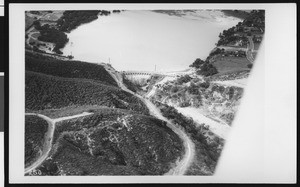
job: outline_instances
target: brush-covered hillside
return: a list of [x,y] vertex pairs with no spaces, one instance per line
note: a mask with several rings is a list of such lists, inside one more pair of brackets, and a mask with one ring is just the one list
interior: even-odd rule
[[150,116],[137,114],[123,110],[107,108],[93,110],[94,114],[85,117],[59,122],[54,133],[53,147],[48,159],[37,169],[44,175],[139,175],[161,175],[169,171],[175,162],[181,155],[183,147],[181,140],[172,130],[167,127],[164,122]]
[[44,137],[46,133],[48,128],[48,124],[47,121],[36,116],[26,116],[25,119],[25,135],[27,136],[25,140],[25,166],[28,166],[35,162],[41,154],[43,150],[43,142],[45,141]]
[[[48,136],[44,135],[48,127],[47,122],[37,116],[25,116],[25,140],[26,144],[25,151],[26,167],[26,175],[161,175],[168,172],[174,166],[176,162],[184,153],[183,142],[164,122],[150,115],[147,106],[136,96],[121,89],[113,78],[102,65],[76,61],[65,61],[32,53],[26,52],[25,95],[26,113],[41,114],[49,118],[50,122],[55,125],[53,133],[48,130]],[[47,140],[51,144],[44,144]]]

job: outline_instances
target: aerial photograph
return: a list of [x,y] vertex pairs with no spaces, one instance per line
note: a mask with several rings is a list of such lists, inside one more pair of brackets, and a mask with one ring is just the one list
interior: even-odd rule
[[26,10],[25,15],[25,102],[24,176],[129,176],[178,175],[213,176],[223,149],[234,125],[234,120],[240,106],[247,83],[264,37],[265,29],[265,10],[227,9],[152,9],[146,10],[107,9],[99,10]]

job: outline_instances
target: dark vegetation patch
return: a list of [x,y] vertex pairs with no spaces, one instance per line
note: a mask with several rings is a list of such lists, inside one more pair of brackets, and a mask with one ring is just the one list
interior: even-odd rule
[[32,110],[40,110],[47,109],[60,108],[70,106],[95,105],[100,105],[109,107],[133,110],[139,113],[144,113],[148,114],[148,110],[146,106],[136,97],[116,87],[104,85],[104,84],[87,79],[76,79],[57,77],[34,72],[26,71],[25,83],[26,87],[25,92],[26,100],[25,98],[26,108]]
[[37,116],[25,116],[25,167],[29,166],[30,165],[35,161],[37,160],[41,153],[43,149],[43,145],[45,133],[47,132],[48,126],[48,122],[43,119]]
[[50,27],[49,24],[41,25],[40,21],[38,21],[38,20],[34,22],[35,29],[36,29],[41,32],[39,33],[41,34],[38,38],[38,40],[46,42],[50,42],[55,44],[53,51],[59,54],[61,54],[63,53],[59,50],[64,47],[69,40],[67,36],[64,32],[59,31],[56,27]]
[[[86,23],[88,23],[97,19],[100,12],[100,10],[85,10],[81,11],[77,10],[72,11],[66,10],[57,22],[57,26],[59,30],[65,32],[69,32],[74,29],[78,27],[80,25]],[[105,14],[109,14],[109,11],[105,11]]]
[[41,36],[38,37],[38,40],[46,42],[50,42],[55,44],[53,51],[57,53],[57,54],[61,54],[63,53],[59,50],[64,47],[69,40],[65,32],[69,32],[77,27],[82,24],[91,22],[92,21],[98,19],[98,14],[101,13],[101,15],[106,15],[110,14],[110,11],[91,10],[77,11],[79,10],[73,11],[68,11],[68,10],[63,12],[63,14],[56,22],[52,27],[48,24],[41,25],[41,22],[37,20],[33,23],[36,29],[40,31]]
[[208,62],[210,61],[204,61],[199,58],[198,58],[193,62],[194,63],[189,66],[192,67],[196,68],[196,74],[205,76],[206,77],[213,75],[218,73],[218,72],[215,66],[214,66],[210,63]]
[[[234,42],[238,40],[246,40],[245,34],[250,35],[254,33],[260,33],[260,35],[264,32],[265,28],[265,11],[263,10],[254,10],[249,13],[249,15],[244,18],[242,22],[240,22],[235,26],[223,31],[219,36],[219,40],[217,44],[217,46],[224,45]],[[242,32],[242,35],[238,34]]]
[[29,53],[27,51],[25,59],[25,67],[26,71],[31,71],[56,76],[67,78],[76,78],[91,79],[107,85],[117,86],[117,84],[103,66],[96,64],[78,61],[69,61],[59,60],[54,58],[48,57],[41,55]]
[[[93,115],[88,116],[81,118],[64,121],[58,123],[55,132],[51,154],[52,159],[44,163],[38,168],[42,173],[42,175],[102,175],[161,175],[169,171],[172,165],[181,154],[184,149],[180,138],[170,129],[166,126],[165,122],[149,116],[133,114],[123,111],[112,109],[104,109],[100,110],[95,110]],[[46,169],[45,164],[52,165],[50,169]]]
[[215,136],[213,140],[209,139],[205,134],[204,125],[198,125],[194,122],[192,118],[188,118],[183,115],[177,111],[174,107],[152,100],[152,101],[161,111],[163,116],[170,120],[175,124],[179,126],[184,129],[184,130],[192,140],[195,144],[196,148],[196,158],[193,163],[189,170],[188,174],[193,175],[212,175],[214,172],[217,162],[217,161],[220,156],[221,152],[224,142],[225,141]]

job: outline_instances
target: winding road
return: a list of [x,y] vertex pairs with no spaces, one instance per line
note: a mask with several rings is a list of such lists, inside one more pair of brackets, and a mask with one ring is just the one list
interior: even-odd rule
[[249,43],[246,53],[246,56],[248,60],[252,63],[254,62],[254,58],[252,53],[254,49],[254,44],[251,36],[247,36]]
[[44,141],[42,154],[33,164],[26,168],[25,169],[25,174],[28,173],[40,165],[47,157],[51,149],[52,139],[53,141],[53,136],[55,128],[55,122],[50,118],[41,114],[31,113],[27,113],[24,115],[30,115],[37,116],[47,121],[48,125],[48,130],[45,136],[45,141]]
[[42,154],[35,162],[25,169],[25,174],[30,172],[42,164],[43,162],[48,156],[52,146],[53,137],[56,123],[62,121],[85,116],[93,114],[93,113],[84,112],[81,114],[70,116],[53,119],[50,118],[44,115],[35,113],[25,113],[25,115],[30,115],[37,116],[47,121],[48,125],[48,129],[46,134],[44,138],[45,140],[43,145],[43,149]]
[[145,98],[135,93],[130,90],[124,85],[122,80],[123,80],[122,76],[117,71],[110,67],[106,64],[102,63],[103,67],[107,70],[117,83],[121,89],[125,91],[134,95],[143,101],[148,108],[150,112],[151,115],[154,116],[159,119],[167,122],[167,126],[171,129],[183,140],[185,149],[185,154],[181,160],[176,162],[176,166],[174,167],[168,172],[164,175],[184,175],[187,170],[191,164],[194,158],[195,154],[195,146],[191,139],[187,136],[183,130],[176,126],[170,121],[163,116],[160,111],[152,102]]
[[[184,175],[194,159],[195,153],[195,146],[191,139],[187,136],[185,132],[163,116],[160,111],[152,102],[145,98],[135,93],[130,90],[123,84],[123,80],[122,75],[110,67],[105,64],[102,64],[118,84],[120,88],[127,92],[132,94],[141,99],[148,108],[151,115],[159,119],[167,122],[167,126],[175,132],[183,141],[185,149],[185,153],[182,159],[177,161],[175,166],[164,175]],[[77,115],[64,117],[53,119],[41,114],[33,113],[25,113],[25,115],[32,115],[37,116],[47,121],[48,125],[48,130],[45,136],[45,141],[43,145],[43,149],[42,154],[35,162],[25,169],[25,174],[30,172],[40,166],[48,156],[51,150],[54,132],[56,123],[62,121],[85,116],[93,114],[93,113],[84,112]]]

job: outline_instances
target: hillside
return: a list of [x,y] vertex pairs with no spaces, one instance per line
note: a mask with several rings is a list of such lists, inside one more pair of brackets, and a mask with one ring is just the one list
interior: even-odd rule
[[[54,127],[43,132],[48,132],[47,140],[37,137],[44,146],[40,154],[30,152],[28,148],[26,156],[30,154],[32,159],[26,166],[25,175],[161,175],[168,172],[184,154],[183,140],[163,121],[149,115],[149,110],[143,101],[135,95],[120,88],[113,78],[102,65],[76,61],[65,61],[40,55],[26,53],[25,96],[26,115],[35,114],[44,114]],[[32,119],[25,117],[25,128],[31,128]],[[29,136],[25,136],[25,142],[32,141]],[[42,144],[34,143],[41,148]],[[29,143],[25,147],[30,147]]]
[[235,26],[220,33],[218,43],[205,60],[198,58],[190,64],[190,70],[185,73],[179,73],[174,77],[165,77],[143,86],[144,90],[144,96],[150,99],[160,110],[165,117],[183,129],[192,140],[195,145],[195,158],[186,175],[210,175],[214,173],[214,170],[226,139],[239,107],[248,78],[261,42],[264,34],[264,10],[253,10],[248,12],[229,10],[231,11],[222,11],[227,15],[244,19]]
[[58,123],[54,135],[53,148],[47,160],[37,169],[41,171],[42,175],[160,175],[166,173],[181,154],[183,149],[181,140],[173,131],[166,127],[164,122],[149,116],[134,114],[114,109],[102,109],[94,111],[94,114],[83,118],[63,121]]
[[162,85],[158,86],[155,94],[151,98],[158,101],[162,102],[175,107],[188,107],[201,108],[203,112],[208,114],[212,114],[216,120],[223,120],[230,125],[234,119],[234,115],[240,100],[243,92],[243,88],[236,87],[232,86],[219,85],[212,82],[202,80],[198,78],[186,78],[186,82],[182,82],[183,78],[188,76],[184,76],[173,81],[169,81]]
[[48,126],[47,121],[44,120],[36,116],[26,116],[25,119],[25,166],[27,166],[33,163],[41,155],[43,148],[43,144],[46,131],[47,133]]
[[147,108],[136,97],[113,86],[109,86],[89,79],[69,78],[57,77],[29,71],[26,71],[25,83],[26,87],[25,91],[26,95],[26,109],[33,110],[55,109],[70,106],[95,105],[107,106],[108,107],[132,110],[136,111],[138,113],[142,113],[147,114],[148,112]]
[[56,58],[46,57],[42,55],[26,52],[25,61],[25,70],[30,71],[56,76],[67,78],[77,78],[90,79],[107,85],[114,86],[118,86],[114,80],[105,70],[101,65],[91,63],[76,61],[70,61],[72,60],[67,61],[55,59]]
[[[49,118],[53,126],[50,139],[48,149],[43,151],[40,161],[31,164],[32,169],[25,175],[166,175],[170,174],[201,175],[213,175],[227,136],[239,107],[246,83],[252,67],[264,33],[264,11],[255,11],[247,12],[226,11],[233,16],[246,16],[237,25],[220,33],[218,42],[206,59],[196,58],[188,70],[151,76],[147,78],[137,75],[127,75],[114,69],[111,65],[103,63],[95,64],[70,60],[61,60],[31,52],[26,52],[25,96],[26,112],[42,114]],[[60,19],[65,31],[76,27],[76,23],[69,25]],[[70,13],[67,17],[71,23],[73,19]],[[26,126],[32,122],[26,118]],[[66,14],[61,15],[66,18]]]
[[[55,53],[60,55],[62,54],[61,49],[68,43],[69,39],[66,33],[67,33],[75,29],[79,26],[93,21],[99,18],[97,16],[106,16],[112,13],[119,13],[120,10],[107,11],[107,10],[68,10],[63,11],[59,10],[54,11],[25,11],[25,17],[26,39],[30,39],[32,42],[26,43],[26,47],[35,51],[44,53],[49,54]],[[37,38],[29,37],[30,35],[36,33],[40,34]],[[73,58],[70,54],[69,58]]]

